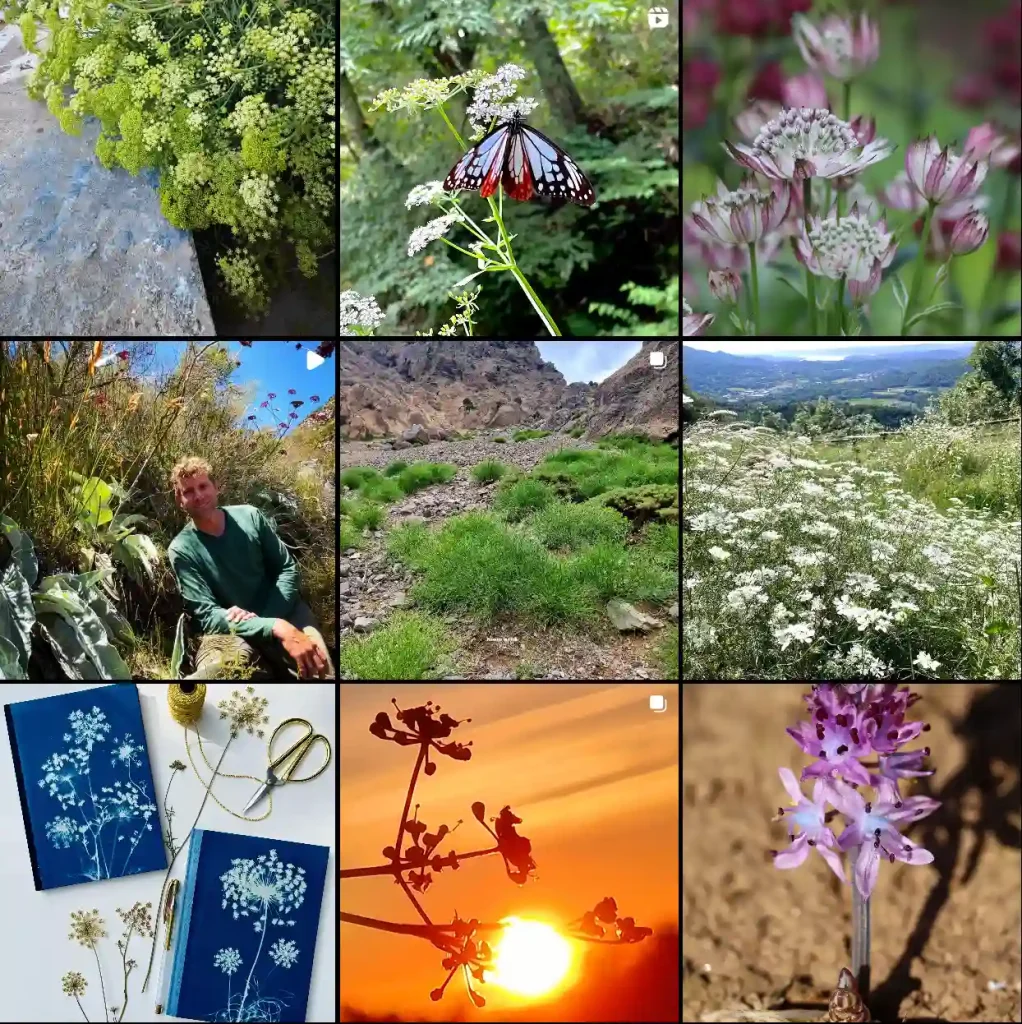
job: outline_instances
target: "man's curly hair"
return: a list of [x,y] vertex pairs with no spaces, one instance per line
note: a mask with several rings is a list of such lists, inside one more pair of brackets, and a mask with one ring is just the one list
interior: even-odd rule
[[212,482],[216,483],[211,466],[207,460],[196,456],[186,456],[178,461],[173,468],[170,475],[171,486],[175,493],[181,489],[182,481],[185,477],[190,477],[198,473],[205,473]]

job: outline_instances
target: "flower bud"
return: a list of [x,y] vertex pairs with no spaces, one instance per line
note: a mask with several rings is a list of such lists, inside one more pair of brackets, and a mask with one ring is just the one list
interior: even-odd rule
[[964,255],[975,251],[985,243],[989,230],[989,223],[985,215],[977,211],[971,211],[959,220],[951,233],[950,246],[953,255]]
[[813,72],[807,72],[787,79],[783,86],[783,98],[786,106],[831,109],[825,86],[823,80]]
[[711,294],[720,302],[736,303],[742,287],[741,279],[732,269],[719,270],[711,270],[708,274],[708,281]]

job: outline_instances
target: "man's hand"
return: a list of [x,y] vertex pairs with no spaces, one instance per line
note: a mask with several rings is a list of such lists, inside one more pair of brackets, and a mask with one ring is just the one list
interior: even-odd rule
[[244,621],[250,618],[256,617],[255,613],[248,611],[237,606],[231,606],[226,612],[227,621],[231,623]]
[[279,638],[285,650],[298,664],[300,678],[324,678],[326,674],[326,661],[318,646],[301,630],[287,624],[289,628],[282,631]]

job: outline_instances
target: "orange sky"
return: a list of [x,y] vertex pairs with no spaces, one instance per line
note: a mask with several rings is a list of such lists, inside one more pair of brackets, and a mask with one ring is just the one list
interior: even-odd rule
[[[462,917],[494,922],[512,914],[557,923],[571,922],[608,895],[616,898],[619,914],[654,928],[678,924],[678,684],[667,684],[439,683],[340,684],[340,868],[345,869],[383,864],[382,847],[393,845],[418,748],[380,740],[367,731],[377,713],[384,710],[398,727],[392,696],[403,710],[431,700],[454,719],[473,719],[453,730],[450,741],[473,742],[471,760],[463,762],[429,752],[438,769],[430,778],[420,772],[412,802],[432,833],[443,822],[452,828],[460,817],[464,822],[435,852],[466,852],[494,845],[491,836],[471,815],[472,801],[485,802],[487,823],[507,803],[523,822],[516,831],[531,840],[536,879],[521,888],[509,879],[499,854],[466,860],[456,872],[433,873],[433,885],[417,898],[434,922],[450,922],[456,909]],[[441,1002],[430,1002],[429,991],[444,981],[443,953],[424,939],[388,933],[341,922],[341,1002],[371,1014],[397,1013],[404,1019],[473,1019],[528,1003],[491,985],[477,986],[487,1000],[486,1012],[474,1010],[459,975],[452,979]],[[341,880],[341,910],[393,922],[422,923],[416,911],[391,876]],[[573,940],[577,983],[584,983],[594,947]],[[645,943],[605,950],[626,965]],[[648,706],[652,693],[667,697],[667,712],[655,714]]]

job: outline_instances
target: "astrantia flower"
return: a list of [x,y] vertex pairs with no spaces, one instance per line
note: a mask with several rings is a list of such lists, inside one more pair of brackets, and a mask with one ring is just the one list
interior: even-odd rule
[[933,854],[901,835],[896,826],[896,822],[908,823],[924,817],[940,806],[940,801],[922,796],[908,798],[898,807],[881,799],[874,803],[866,802],[859,793],[839,780],[830,783],[828,799],[850,822],[837,841],[839,848],[845,851],[859,847],[854,870],[855,885],[863,899],[869,898],[876,883],[881,854],[893,863],[896,859],[914,865],[932,863]]
[[862,13],[857,20],[834,14],[825,18],[818,27],[803,15],[796,15],[792,21],[793,36],[803,58],[810,67],[842,81],[849,80],[877,61],[879,53],[879,29],[876,23]]
[[732,270],[726,269],[721,271],[711,270],[708,274],[708,283],[711,293],[718,301],[736,303],[742,287],[741,278]]
[[886,139],[877,138],[861,148],[850,125],[821,108],[788,108],[761,128],[752,147],[741,144],[722,143],[733,158],[744,166],[769,178],[800,182],[811,177],[831,178],[855,174],[890,155],[896,147]]
[[994,168],[1002,168],[1007,166],[1018,157],[1022,149],[1018,137],[1013,139],[1002,133],[994,123],[986,122],[970,129],[964,147],[965,152],[975,159],[986,159]]
[[[795,240],[795,253],[799,261],[815,275],[838,279],[844,276],[850,282],[879,286],[880,272],[892,262],[897,247],[893,233],[886,232],[886,221],[882,218],[876,226],[859,213],[857,205],[853,205],[850,213],[839,220],[835,217],[821,218],[815,216],[811,218],[808,232]],[[854,295],[864,297],[866,289],[861,289]]]
[[[779,808],[775,821],[782,817],[786,817],[789,835],[793,837],[791,845],[784,851],[773,851],[775,868],[788,869],[801,865],[807,857],[810,847],[814,847],[842,882],[847,881],[840,858],[836,852],[837,842],[829,827],[825,825],[824,800],[829,799],[830,787],[820,778],[814,784],[812,802],[804,796],[791,770],[780,766],[778,773],[787,792],[796,804],[789,809]],[[796,829],[802,829],[796,837]]]
[[785,181],[774,181],[769,191],[763,191],[744,182],[737,190],[730,191],[722,182],[718,182],[717,195],[694,204],[691,211],[692,219],[699,228],[723,244],[733,245],[753,243],[778,227],[787,214],[791,199],[791,188]]
[[710,325],[716,317],[712,314],[694,314],[689,304],[683,297],[683,336],[685,337],[698,335],[702,329]]
[[946,145],[942,150],[935,136],[931,135],[910,144],[906,153],[905,168],[908,179],[917,192],[936,206],[975,196],[987,174],[988,166],[985,161],[975,159],[971,152],[963,156],[955,156]]
[[957,221],[951,233],[949,244],[952,254],[960,256],[970,253],[981,247],[986,241],[989,230],[989,222],[983,214],[977,211],[972,211],[964,217]]

